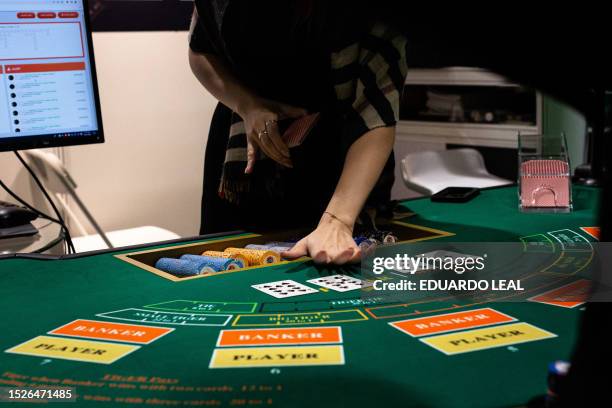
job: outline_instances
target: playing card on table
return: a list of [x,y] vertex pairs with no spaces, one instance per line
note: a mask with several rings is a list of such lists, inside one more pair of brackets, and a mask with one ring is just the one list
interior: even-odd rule
[[344,292],[362,288],[366,286],[366,282],[360,279],[344,275],[339,274],[335,275],[308,280],[307,282],[340,292]]
[[277,281],[254,285],[252,287],[267,294],[277,298],[284,298],[319,292],[317,290],[309,287],[292,280],[283,280],[281,281]]

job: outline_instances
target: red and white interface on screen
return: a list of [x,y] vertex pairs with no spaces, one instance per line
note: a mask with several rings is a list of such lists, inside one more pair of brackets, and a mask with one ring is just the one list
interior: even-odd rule
[[84,17],[83,0],[0,0],[0,138],[26,137],[37,135],[47,135],[55,137],[87,136],[98,130],[96,110]]

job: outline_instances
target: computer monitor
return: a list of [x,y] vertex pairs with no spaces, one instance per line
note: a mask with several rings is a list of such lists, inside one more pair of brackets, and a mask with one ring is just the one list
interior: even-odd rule
[[83,144],[104,142],[90,27],[87,11],[88,7],[87,0],[0,0],[0,151]]

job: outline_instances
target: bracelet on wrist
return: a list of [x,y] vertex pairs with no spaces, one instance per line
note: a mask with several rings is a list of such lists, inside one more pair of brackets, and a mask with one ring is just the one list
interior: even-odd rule
[[329,216],[333,219],[336,220],[346,227],[352,232],[353,231],[353,227],[348,224],[344,221],[334,214],[328,211],[324,211],[323,215],[324,214],[326,214]]

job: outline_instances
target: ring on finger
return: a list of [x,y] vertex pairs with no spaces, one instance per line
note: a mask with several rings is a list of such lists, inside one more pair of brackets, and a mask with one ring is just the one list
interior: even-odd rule
[[276,120],[268,120],[264,122],[265,129],[265,133],[267,136],[269,127],[272,124],[276,124]]
[[268,133],[267,129],[263,129],[265,130],[258,131],[257,134],[259,140],[261,140],[263,135],[268,135]]

